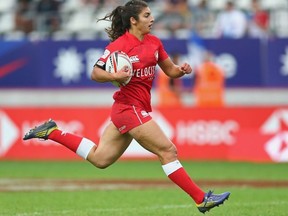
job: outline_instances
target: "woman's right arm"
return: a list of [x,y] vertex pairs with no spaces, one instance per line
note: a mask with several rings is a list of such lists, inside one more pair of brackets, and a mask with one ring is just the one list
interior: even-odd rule
[[120,83],[122,83],[129,79],[131,75],[131,72],[129,71],[124,67],[116,73],[110,73],[97,66],[94,66],[93,71],[92,69],[91,79],[97,82],[103,83],[104,82],[109,82],[116,81]]
[[92,71],[91,78],[91,79],[97,82],[103,83],[101,82],[107,82],[116,81],[115,77],[116,73],[110,73],[106,71],[99,67],[95,66],[94,67]]

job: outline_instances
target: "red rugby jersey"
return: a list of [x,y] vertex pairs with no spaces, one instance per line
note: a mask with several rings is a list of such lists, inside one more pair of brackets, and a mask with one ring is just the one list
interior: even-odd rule
[[114,93],[113,97],[116,102],[133,105],[143,108],[145,111],[150,112],[152,111],[151,104],[151,93],[152,83],[155,77],[155,69],[157,62],[160,62],[168,58],[168,55],[164,49],[163,45],[157,37],[150,34],[145,35],[143,40],[141,41],[133,35],[128,32],[121,36],[117,39],[109,44],[106,48],[103,56],[97,61],[96,65],[104,69],[107,58],[109,54],[117,50],[125,52],[129,56],[133,66],[133,75],[129,83],[125,86],[121,86],[119,90]]

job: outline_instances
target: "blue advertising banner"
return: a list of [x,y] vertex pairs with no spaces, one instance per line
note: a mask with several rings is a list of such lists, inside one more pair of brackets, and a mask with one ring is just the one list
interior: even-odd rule
[[39,85],[38,80],[38,76],[36,71],[38,67],[39,56],[37,56],[36,48],[37,46],[30,44],[32,42],[22,41],[20,42],[0,42],[0,87],[36,87]]
[[104,84],[97,83],[91,80],[90,77],[93,66],[97,60],[103,53],[104,49],[108,42],[106,41],[97,41],[93,42],[89,41],[83,42],[71,41],[63,42],[45,41],[40,44],[39,48],[39,52],[41,56],[39,64],[38,62],[41,73],[41,77],[39,80],[40,85],[44,87],[96,87],[113,86],[109,83],[102,83]]
[[211,51],[215,54],[216,58],[216,62],[222,67],[225,73],[226,81],[226,86],[243,86],[247,87],[260,86],[262,85],[262,72],[263,70],[261,62],[262,59],[261,46],[260,40],[255,39],[243,39],[239,40],[227,39],[218,40],[205,40],[205,46],[207,50]]
[[264,81],[267,86],[272,86],[277,87],[281,86],[288,87],[288,39],[279,39],[275,40],[271,40],[268,45],[266,60],[267,64],[267,72],[266,70],[267,75],[265,77]]
[[[57,88],[92,87],[108,87],[115,88],[111,83],[97,83],[92,81],[90,77],[93,66],[98,58],[103,54],[104,49],[109,42],[105,40],[85,41],[54,41],[50,40],[44,41],[30,41],[25,40],[21,41],[9,42],[0,41],[0,88]],[[201,40],[201,49],[212,51],[215,55],[216,62],[225,70],[226,86],[231,87],[241,87],[288,86],[288,39],[279,39],[263,43],[259,40],[249,39],[234,40],[228,39],[220,40]],[[187,56],[189,62],[194,66],[195,46],[191,48],[192,40],[184,40],[171,39],[162,41],[168,53],[178,53]],[[184,80],[185,87],[191,88],[193,84],[193,77],[186,76]]]

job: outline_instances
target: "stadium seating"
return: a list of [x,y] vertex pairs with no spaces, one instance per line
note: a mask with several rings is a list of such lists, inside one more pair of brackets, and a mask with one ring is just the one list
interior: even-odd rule
[[[89,40],[97,38],[108,38],[103,30],[109,26],[109,22],[97,22],[97,19],[102,17],[116,5],[115,1],[104,1],[104,5],[99,3],[97,4],[88,3],[86,6],[81,0],[70,0],[68,1],[58,1],[62,2],[58,12],[61,19],[60,29],[49,33],[52,39],[57,40],[68,40],[74,37],[79,40]],[[32,38],[40,38],[44,36],[43,30],[39,22],[41,14],[40,15],[35,12],[34,27],[33,31],[23,33],[16,31],[15,20],[15,16],[17,9],[18,0],[10,0],[8,1],[0,1],[0,35],[2,39],[7,40],[20,39],[25,36]],[[288,0],[259,0],[263,9],[269,11],[271,17],[270,24],[272,32],[281,37],[288,37],[288,25],[286,21],[288,20]],[[158,0],[154,0],[149,5],[153,13],[154,18],[156,19],[163,14],[163,8],[164,1]],[[207,1],[208,7],[215,15],[225,7],[226,0],[215,0],[211,1]],[[235,2],[236,6],[245,11],[249,11],[251,2],[251,0],[238,0],[233,2]],[[159,34],[159,37],[166,38],[171,37],[171,33],[164,29],[153,29],[153,32]],[[178,34],[181,39],[187,37],[187,29],[179,29]],[[196,6],[201,0],[187,0],[190,7]],[[38,0],[31,1],[32,6],[31,8],[35,10]],[[126,1],[117,1],[119,4]]]

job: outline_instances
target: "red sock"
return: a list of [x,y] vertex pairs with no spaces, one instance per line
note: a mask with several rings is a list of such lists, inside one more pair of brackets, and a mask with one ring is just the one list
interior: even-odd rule
[[183,167],[174,172],[168,176],[171,180],[181,188],[192,197],[195,202],[196,203],[198,204],[202,202],[204,198],[205,192],[202,191],[191,179],[186,172]]
[[188,194],[189,194],[194,201],[198,204],[202,202],[204,198],[205,194],[192,180],[182,166],[178,160],[170,163],[162,166],[165,172],[169,178],[183,190]]
[[96,147],[95,143],[90,140],[86,138],[75,135],[70,133],[66,133],[58,129],[55,129],[48,137],[48,138],[63,145],[74,152],[81,157],[86,160],[91,150],[95,145]]
[[83,138],[76,135],[64,132],[58,129],[57,129],[53,131],[52,132],[48,137],[50,139],[63,145],[69,149],[76,153],[77,150]]

